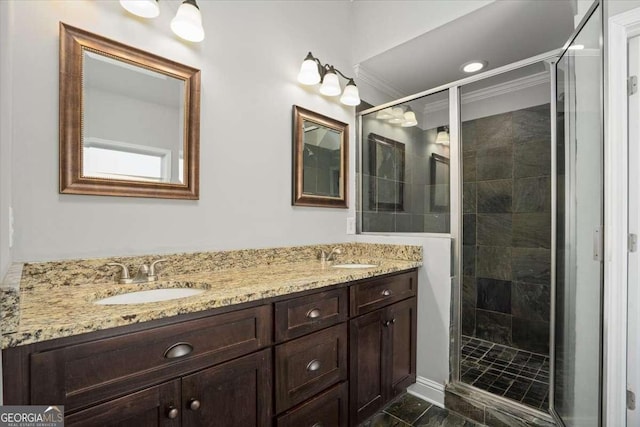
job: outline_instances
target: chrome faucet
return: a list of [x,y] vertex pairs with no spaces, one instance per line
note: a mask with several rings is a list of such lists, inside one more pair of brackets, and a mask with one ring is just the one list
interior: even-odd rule
[[342,253],[342,249],[336,247],[332,249],[328,255],[327,254],[324,250],[321,250],[320,255],[320,259],[322,263],[329,262],[335,260],[335,255],[338,255]]
[[119,263],[108,263],[107,266],[117,266],[121,268],[121,273],[120,277],[118,281],[121,284],[142,283],[147,282],[153,282],[158,279],[157,270],[157,265],[162,262],[166,262],[166,259],[161,259],[154,262],[149,265],[144,264],[140,265],[136,274],[135,278],[131,279],[129,271],[126,265]]

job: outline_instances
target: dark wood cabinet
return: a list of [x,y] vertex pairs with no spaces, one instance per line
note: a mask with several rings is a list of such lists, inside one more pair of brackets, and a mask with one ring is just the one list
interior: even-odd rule
[[358,425],[416,380],[416,314],[417,270],[412,270],[282,297],[204,312],[190,317],[171,318],[3,350],[4,402],[11,405],[56,404],[65,406],[65,422],[67,426],[150,427],[214,426],[219,427],[289,427],[308,426],[341,427]]
[[277,422],[277,427],[299,427],[303,426],[344,427],[348,427],[348,383],[342,382],[317,396],[278,417]]
[[65,417],[65,425],[69,427],[93,427],[97,426],[110,427],[179,427],[181,422],[180,413],[181,407],[180,380],[170,382],[146,389],[72,414]]
[[247,426],[266,427],[271,425],[271,403],[272,389],[271,350],[267,349],[187,376],[182,378],[182,388],[183,412],[182,416],[183,426],[196,427],[206,427],[214,425],[218,427],[236,427]]
[[332,327],[277,346],[275,350],[275,367],[276,377],[275,384],[276,412],[281,412],[313,396],[336,383],[347,379],[347,324],[343,323]]
[[351,425],[357,425],[372,415],[391,399],[406,389],[416,378],[416,341],[417,335],[416,298],[413,297],[355,318],[350,321],[350,407]]

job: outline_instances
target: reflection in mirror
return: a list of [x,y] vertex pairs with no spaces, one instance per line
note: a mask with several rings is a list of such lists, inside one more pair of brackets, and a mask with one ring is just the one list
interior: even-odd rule
[[61,23],[60,32],[60,193],[187,199],[198,199],[200,71],[195,69]]
[[348,125],[299,107],[294,106],[294,170],[293,205],[340,207],[347,207],[346,200],[346,187],[348,144]]
[[96,52],[85,50],[83,57],[83,176],[138,181],[184,183],[184,177],[179,174],[179,170],[183,169],[179,153],[183,152],[184,104],[185,86],[184,81],[158,72],[124,62]]
[[361,136],[360,182],[362,194],[361,203],[357,208],[362,232],[395,232],[448,233],[450,228],[449,215],[449,188],[448,165],[442,161],[450,158],[449,139],[449,91],[445,90],[363,114],[361,118]]
[[314,122],[307,120],[303,120],[304,136],[303,175],[303,194],[331,197],[340,197],[340,171],[341,137],[340,133],[333,129],[322,126]]

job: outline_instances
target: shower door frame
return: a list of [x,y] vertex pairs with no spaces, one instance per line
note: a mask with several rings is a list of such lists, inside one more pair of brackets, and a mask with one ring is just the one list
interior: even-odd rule
[[[551,103],[552,118],[551,122],[552,132],[551,136],[552,144],[551,158],[552,176],[551,190],[552,230],[551,251],[552,255],[551,270],[551,309],[550,354],[549,412],[558,426],[566,426],[555,408],[555,344],[557,265],[557,214],[558,210],[557,187],[558,182],[557,167],[557,66],[559,61],[568,51],[569,46],[573,43],[589,20],[597,13],[600,15],[600,33],[601,37],[600,50],[601,54],[599,95],[600,101],[600,139],[601,143],[602,178],[601,235],[599,251],[600,251],[600,260],[605,260],[605,225],[607,221],[605,213],[605,162],[604,143],[605,139],[604,124],[604,91],[605,71],[604,67],[605,45],[602,41],[605,23],[605,9],[602,0],[594,0],[582,19],[563,47],[562,51],[552,66]],[[605,412],[605,400],[603,394],[604,386],[605,364],[604,339],[605,291],[604,262],[601,268],[599,350],[600,368],[598,390],[599,405],[598,412],[598,425],[602,425]],[[565,185],[565,199],[572,200],[575,196],[573,188]]]
[[[564,49],[557,49],[472,76],[386,103],[357,113],[356,139],[362,142],[362,116],[390,107],[447,90],[449,95],[450,147],[451,152],[450,161],[450,235],[452,240],[451,317],[449,359],[450,372],[449,381],[458,388],[488,399],[518,408],[525,413],[551,420],[551,414],[530,407],[521,403],[486,391],[460,381],[461,306],[462,250],[462,168],[461,118],[460,110],[461,104],[460,89],[465,85],[522,68],[540,62],[549,62],[550,86],[554,75],[554,65]],[[552,98],[550,102],[551,123],[554,127],[556,108]],[[360,145],[356,143],[358,167],[361,172],[362,152]],[[433,235],[433,233],[393,233],[397,235]],[[555,226],[556,218],[552,215],[552,227]],[[355,191],[361,197],[362,191]],[[550,388],[553,383],[550,375]],[[367,232],[362,234],[380,234]],[[362,185],[357,181],[355,185]],[[362,223],[361,216],[358,223]],[[553,322],[549,323],[553,329]]]

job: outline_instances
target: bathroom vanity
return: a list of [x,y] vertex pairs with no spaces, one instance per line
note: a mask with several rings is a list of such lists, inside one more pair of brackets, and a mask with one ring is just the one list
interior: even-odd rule
[[[27,343],[9,346],[3,342],[4,404],[56,404],[65,406],[65,423],[69,426],[117,425],[122,426],[342,426],[357,425],[414,382],[416,377],[417,269],[420,263],[415,261],[386,260],[369,269],[318,268],[316,260],[303,276],[297,277],[291,264],[271,267],[271,278],[262,274],[264,283],[277,282],[278,271],[288,271],[288,286],[268,297],[248,297],[247,290],[239,289],[236,297],[215,308],[162,316],[148,321],[45,340],[30,336]],[[188,306],[185,301],[208,297],[200,296],[159,304],[166,308],[172,305]],[[255,274],[248,267],[233,274]],[[105,307],[112,314],[119,308]]]

